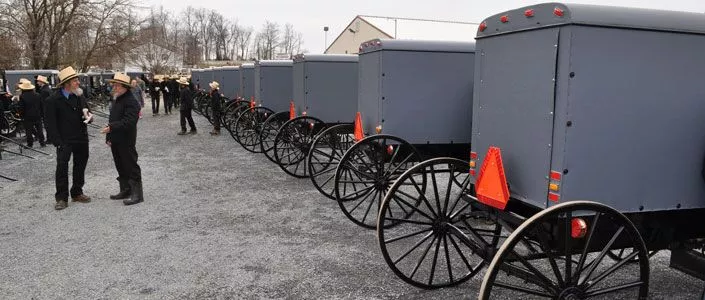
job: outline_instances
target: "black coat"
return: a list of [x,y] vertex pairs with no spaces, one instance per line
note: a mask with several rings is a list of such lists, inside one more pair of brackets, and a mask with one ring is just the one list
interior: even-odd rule
[[138,114],[140,106],[132,93],[129,90],[115,100],[110,112],[109,121],[108,125],[112,131],[106,135],[106,141],[110,142],[114,145],[136,145]]
[[45,125],[47,132],[47,140],[56,146],[63,145],[70,143],[88,143],[87,125],[83,121],[83,108],[88,108],[85,98],[70,94],[68,99],[62,94],[62,90],[60,89],[55,92],[46,100],[45,111]]
[[23,118],[27,120],[35,121],[40,119],[42,115],[42,99],[40,95],[33,90],[26,90],[21,93],[19,102],[19,106],[23,114]]
[[169,93],[175,97],[175,96],[179,95],[179,84],[173,79],[172,79],[168,81],[167,86],[169,90]]
[[181,100],[180,111],[185,111],[194,109],[193,108],[193,95],[190,89],[185,86],[181,88],[180,97]]
[[210,95],[211,97],[211,107],[214,111],[219,112],[220,112],[222,104],[222,100],[220,92],[216,88],[216,90],[211,91]]
[[51,96],[53,92],[51,88],[47,85],[46,84],[39,89],[39,93],[41,97],[41,107],[42,109],[41,113],[43,119],[44,117],[44,109],[46,105],[46,100]]

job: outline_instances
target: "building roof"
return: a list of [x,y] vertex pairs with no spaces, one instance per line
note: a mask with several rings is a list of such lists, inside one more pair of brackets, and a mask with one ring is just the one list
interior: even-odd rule
[[[478,26],[474,24],[466,24],[472,22],[460,22],[437,20],[428,20],[378,16],[356,16],[387,34],[392,38],[410,40],[432,40],[455,41],[474,41]],[[395,21],[396,23],[396,32],[395,29]]]

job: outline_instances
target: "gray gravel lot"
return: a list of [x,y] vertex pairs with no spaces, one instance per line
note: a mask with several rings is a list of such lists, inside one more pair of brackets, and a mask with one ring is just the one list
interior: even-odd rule
[[[21,179],[13,183],[0,180],[0,281],[0,299],[378,299],[476,299],[482,275],[455,288],[426,291],[405,284],[392,273],[383,260],[373,232],[359,228],[345,218],[336,204],[319,194],[309,181],[290,177],[260,154],[252,154],[241,148],[227,133],[217,137],[207,134],[212,129],[202,116],[194,116],[200,134],[193,136],[177,136],[179,115],[151,117],[151,108],[145,106],[143,119],[139,122],[138,147],[147,202],[129,207],[107,197],[118,189],[115,170],[110,152],[97,130],[93,128],[85,192],[94,199],[90,204],[71,204],[64,211],[53,211],[55,155],[31,160],[5,154],[0,164],[0,172]],[[669,252],[661,252],[651,260],[651,299],[696,299],[704,283],[668,267]],[[54,155],[55,151],[51,146],[44,149]]]

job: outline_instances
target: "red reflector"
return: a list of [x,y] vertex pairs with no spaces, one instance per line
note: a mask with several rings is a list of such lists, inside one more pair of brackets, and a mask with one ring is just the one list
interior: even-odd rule
[[479,29],[482,33],[487,27],[487,24],[484,22],[483,22],[479,25]]
[[476,174],[476,170],[474,169],[470,169],[469,174],[474,177]]
[[571,237],[576,239],[585,237],[585,236],[587,232],[587,225],[585,221],[583,219],[579,218],[573,218],[571,221]]
[[473,159],[477,159],[478,157],[477,153],[475,152],[471,152],[470,154],[470,158]]
[[502,161],[500,148],[494,147],[490,147],[481,167],[476,186],[478,200],[482,203],[496,208],[504,211],[510,196]]
[[560,181],[561,179],[561,173],[556,171],[551,171],[550,174],[550,178],[553,180]]
[[554,202],[558,202],[560,199],[560,195],[558,194],[553,193],[549,193],[548,195],[548,199]]
[[390,155],[392,155],[393,151],[394,151],[394,147],[392,145],[388,145],[386,151],[387,149],[387,153]]
[[561,17],[563,17],[564,13],[565,12],[561,9],[557,7],[554,10],[554,15]]
[[503,23],[507,23],[509,20],[508,16],[506,15],[500,17],[500,21]]
[[534,15],[534,10],[532,9],[527,9],[524,13],[525,16],[528,17],[533,17]]
[[309,123],[309,128],[312,129],[314,128],[314,123],[312,122]]

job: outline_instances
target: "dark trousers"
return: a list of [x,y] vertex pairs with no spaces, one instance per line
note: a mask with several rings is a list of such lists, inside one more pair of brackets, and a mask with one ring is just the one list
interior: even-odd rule
[[33,119],[24,119],[24,126],[26,133],[26,137],[27,145],[32,147],[34,140],[34,136],[38,140],[40,144],[45,145],[45,140],[44,136],[42,123],[41,119],[31,120]]
[[56,187],[56,191],[55,198],[58,200],[68,200],[69,193],[68,172],[68,167],[72,154],[73,156],[73,169],[72,173],[73,177],[70,195],[73,197],[83,194],[82,188],[85,182],[85,170],[89,156],[89,143],[74,143],[57,147],[57,166],[55,175]]
[[195,124],[193,120],[191,110],[189,109],[185,109],[187,110],[180,110],[180,117],[181,127],[182,131],[186,131],[186,121],[188,121],[189,126],[192,131],[196,131],[196,129]]
[[116,168],[118,173],[118,177],[119,181],[127,183],[131,180],[136,181],[141,181],[141,169],[137,162],[138,156],[135,145],[125,144],[111,144],[111,150]]
[[158,113],[160,104],[159,93],[151,93],[150,95],[152,103],[152,110],[153,114],[157,114]]
[[171,109],[170,101],[171,95],[168,93],[163,93],[162,95],[163,101],[163,105],[165,114],[168,113],[170,113]]
[[174,102],[175,95],[174,97],[174,95],[170,93],[170,95],[169,93],[165,99],[165,105],[168,112],[171,113]]
[[212,122],[213,122],[215,132],[216,131],[220,131],[221,113],[219,109],[215,109],[213,112],[213,118]]

